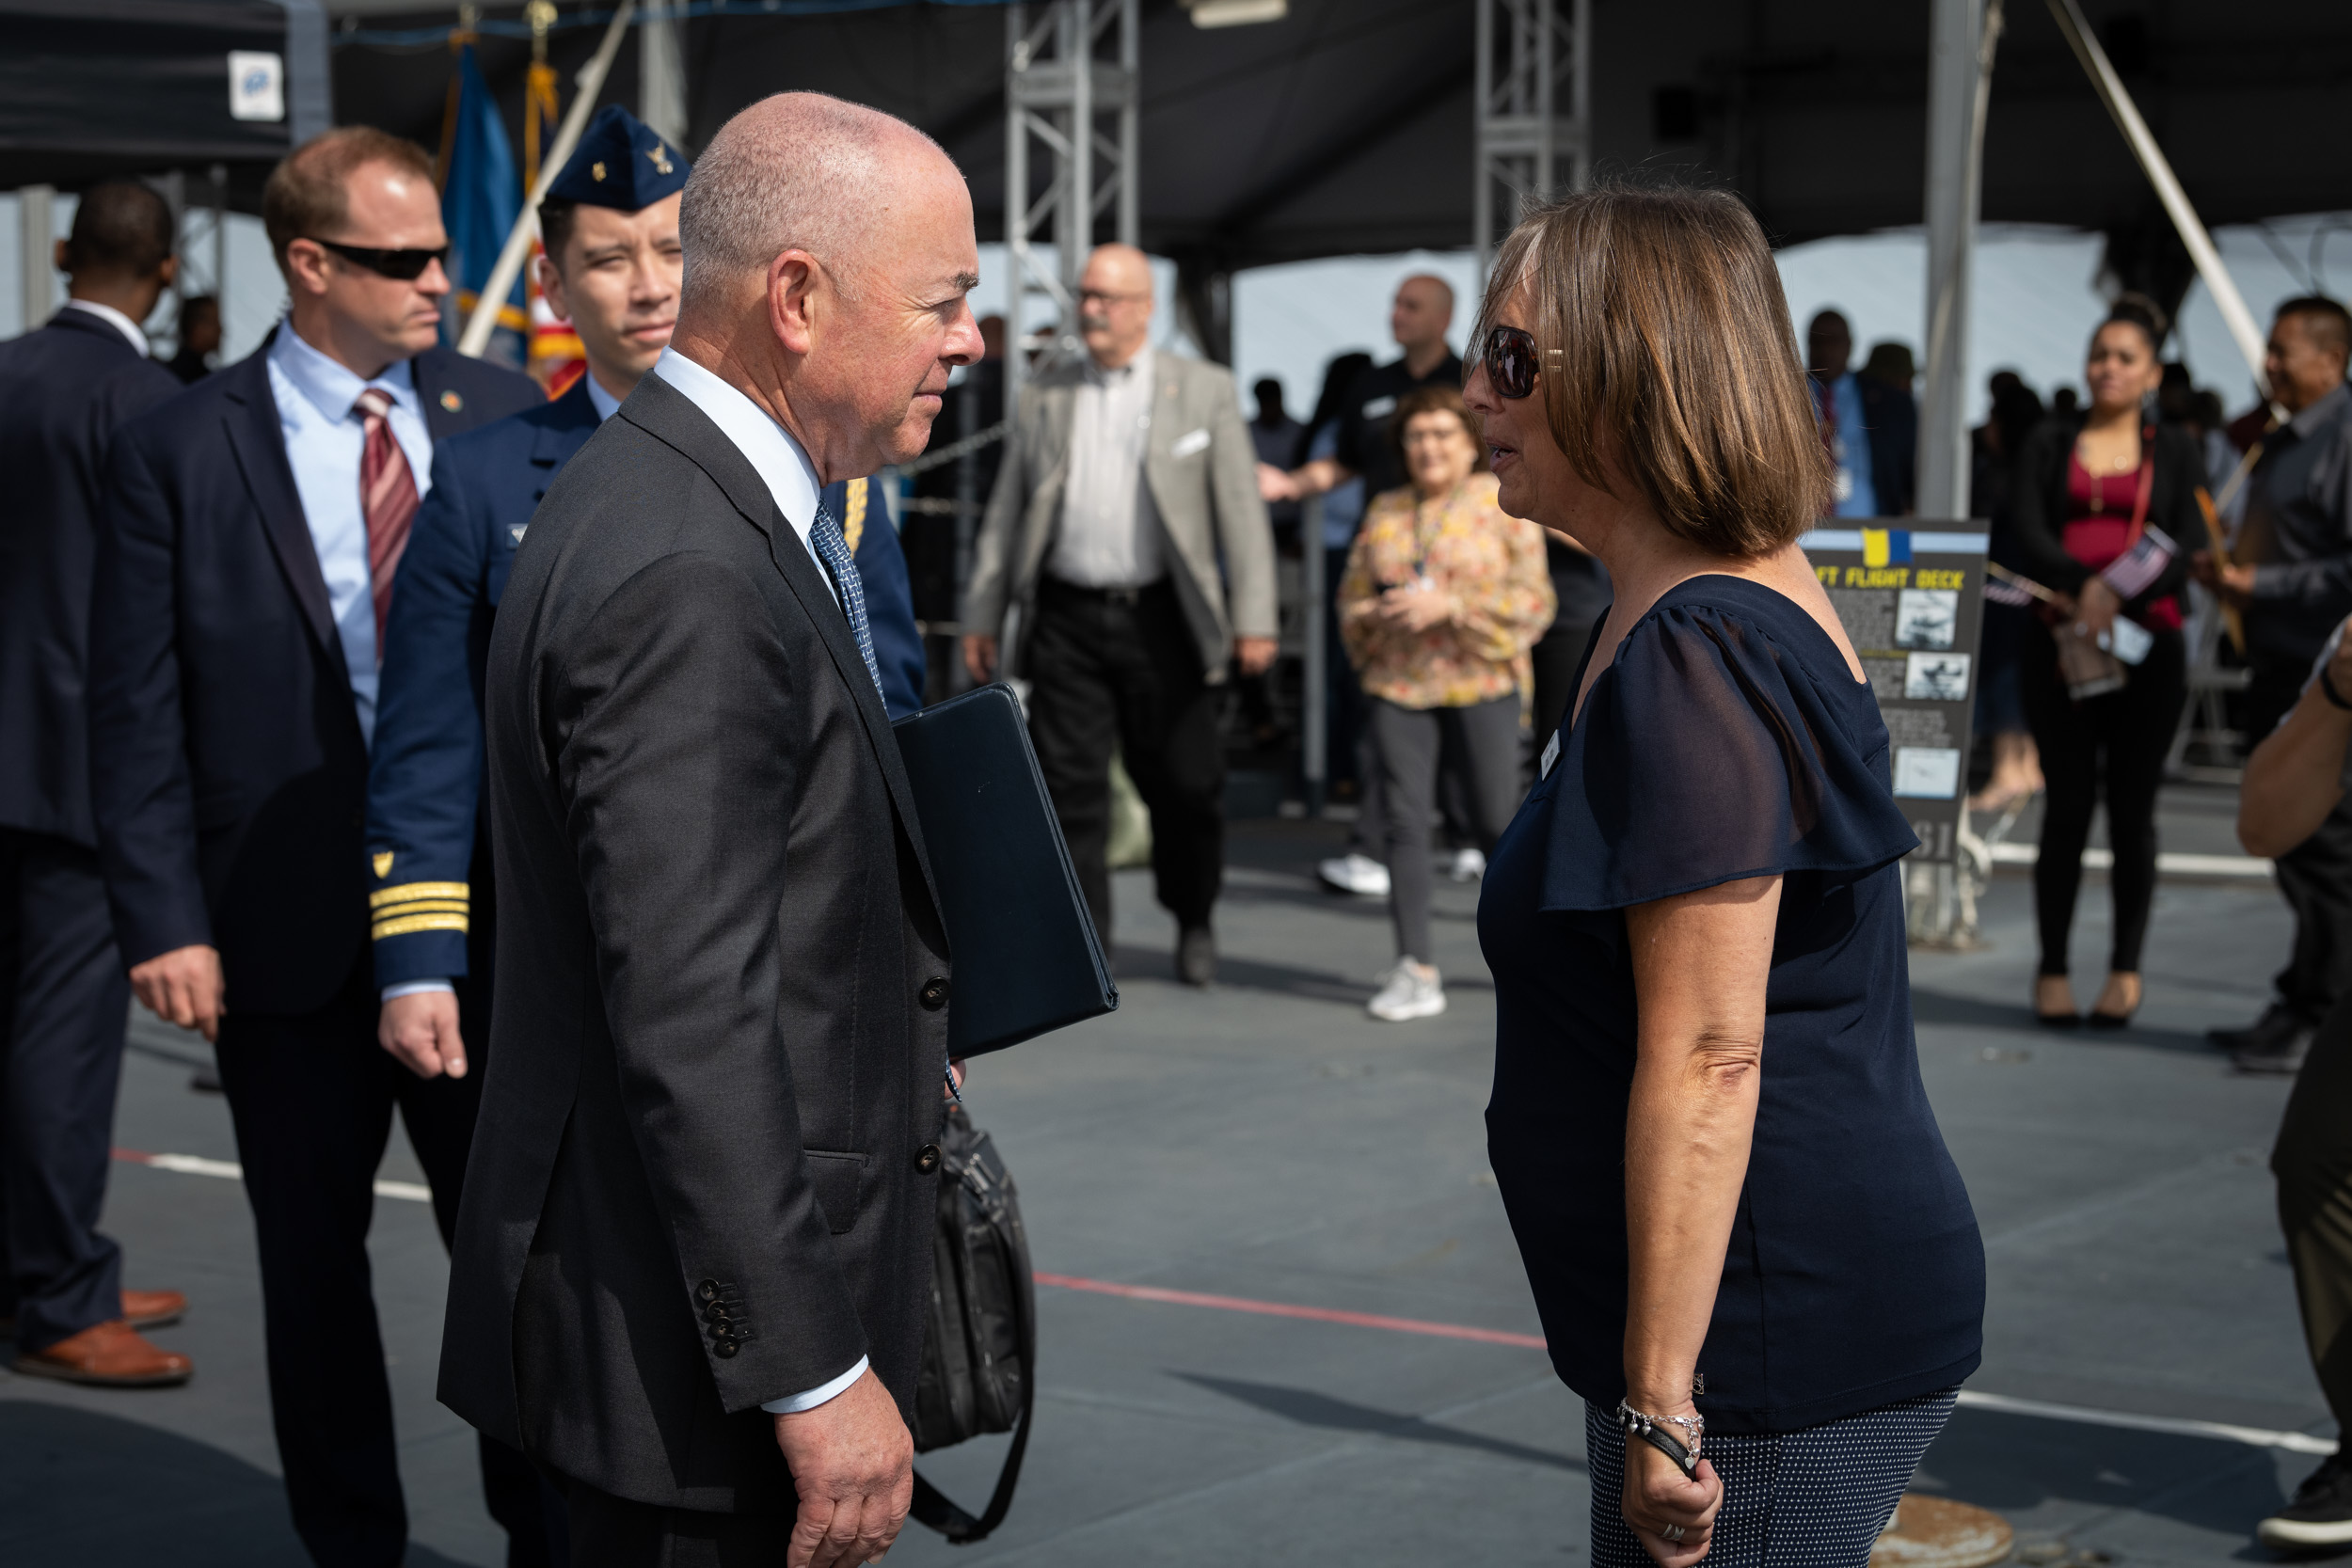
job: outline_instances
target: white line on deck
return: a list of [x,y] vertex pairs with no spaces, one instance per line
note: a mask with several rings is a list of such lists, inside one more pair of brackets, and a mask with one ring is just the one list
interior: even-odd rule
[[[178,1173],[230,1180],[242,1180],[242,1167],[238,1163],[174,1153],[153,1154],[116,1148],[112,1154],[116,1160]],[[431,1191],[425,1184],[379,1179],[373,1182],[373,1192],[379,1196],[412,1202],[431,1202]]]

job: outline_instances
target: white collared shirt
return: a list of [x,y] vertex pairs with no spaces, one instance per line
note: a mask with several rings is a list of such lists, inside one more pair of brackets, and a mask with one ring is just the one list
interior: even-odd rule
[[82,311],[97,317],[115,328],[143,358],[151,353],[150,341],[140,326],[120,310],[99,302],[81,299],[69,299],[64,308]]
[[396,361],[373,380],[366,380],[307,343],[287,321],[281,322],[268,350],[266,368],[292,472],[328,594],[333,620],[342,647],[364,739],[372,744],[379,675],[370,560],[359,478],[366,436],[356,400],[364,388],[376,387],[392,399],[388,422],[407,461],[420,500],[430,491],[433,446],[408,361]]
[[811,543],[811,532],[822,487],[810,459],[795,437],[747,395],[702,365],[666,347],[651,371],[686,397],[714,422],[760,476],[778,508],[817,565],[818,575],[838,601],[839,594],[829,569]]
[[1054,577],[1084,587],[1139,589],[1165,575],[1158,521],[1144,472],[1153,399],[1154,353],[1148,343],[1125,365],[1108,370],[1089,358],[1073,398],[1061,515],[1046,570]]

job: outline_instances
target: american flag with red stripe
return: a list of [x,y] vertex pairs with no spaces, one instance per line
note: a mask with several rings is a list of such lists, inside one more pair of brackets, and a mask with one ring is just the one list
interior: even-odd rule
[[1987,601],[2018,608],[2028,608],[2035,603],[2035,597],[2026,588],[1997,578],[1988,578],[1983,591],[1983,596]]
[[2179,546],[2160,529],[2152,525],[2145,528],[2138,542],[2129,551],[2106,566],[2100,575],[2121,598],[2128,602],[2145,593],[2161,578],[2173,560]]

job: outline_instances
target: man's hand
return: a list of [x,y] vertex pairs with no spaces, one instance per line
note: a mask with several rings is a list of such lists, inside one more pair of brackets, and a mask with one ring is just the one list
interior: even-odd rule
[[2227,563],[2219,561],[2210,549],[2195,551],[2190,558],[2191,576],[2199,582],[2214,592],[2225,602],[2241,608],[2251,600],[2255,584],[2255,568],[2249,565]]
[[1261,460],[1255,467],[1262,499],[1270,504],[1303,499],[1303,491],[1296,479],[1287,471]]
[[1276,638],[1244,636],[1236,639],[1236,656],[1241,672],[1245,676],[1256,676],[1270,668],[1277,657],[1279,642]]
[[445,990],[413,992],[386,1001],[381,1009],[378,1033],[380,1045],[418,1076],[427,1079],[446,1073],[451,1079],[466,1076],[468,1065],[460,1034],[458,1006],[454,993]]
[[912,1501],[912,1438],[891,1397],[869,1368],[848,1390],[810,1411],[773,1417],[777,1440],[800,1500],[786,1560],[788,1568],[821,1568],[880,1561],[898,1537]]
[[997,663],[998,652],[997,638],[983,634],[966,634],[961,638],[962,655],[968,671],[976,682],[987,683],[993,676]]
[[135,965],[128,973],[136,999],[164,1022],[199,1031],[208,1042],[216,1041],[219,1021],[225,1013],[223,971],[216,948],[201,943],[169,951]]

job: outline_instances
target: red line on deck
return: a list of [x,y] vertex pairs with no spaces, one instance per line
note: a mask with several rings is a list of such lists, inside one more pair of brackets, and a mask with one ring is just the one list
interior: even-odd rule
[[1541,1337],[1475,1327],[1323,1307],[1310,1307],[1114,1282],[1040,1272],[1033,1275],[1039,1284],[1130,1299],[1327,1323],[1541,1350],[1547,1345]]

